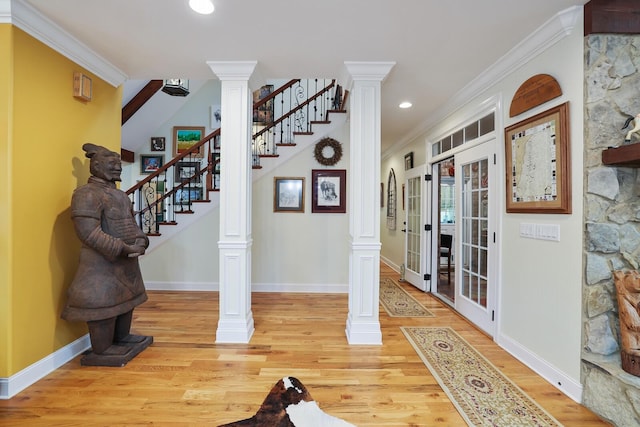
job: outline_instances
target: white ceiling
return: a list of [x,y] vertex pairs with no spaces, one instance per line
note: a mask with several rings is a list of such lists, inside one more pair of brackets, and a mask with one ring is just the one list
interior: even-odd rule
[[[392,61],[396,63],[382,86],[382,136],[383,148],[402,141],[422,127],[427,119],[484,71],[557,13],[571,6],[585,4],[587,0],[325,0],[213,0],[217,10],[207,17],[190,11],[187,0],[24,0],[133,80],[159,79],[177,76],[203,80],[215,78],[205,61],[258,60],[258,71],[263,79],[308,78],[334,78],[343,75],[344,61]],[[403,100],[412,101],[413,108],[401,111],[397,106]]]

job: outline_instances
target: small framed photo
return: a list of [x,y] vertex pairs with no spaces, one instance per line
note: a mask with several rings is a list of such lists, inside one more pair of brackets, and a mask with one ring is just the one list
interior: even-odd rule
[[346,213],[346,170],[329,170],[323,169],[321,170],[312,170],[312,213]]
[[405,168],[405,170],[409,170],[413,168],[413,152],[409,152],[411,153],[406,154],[404,158]]
[[165,137],[151,137],[151,151],[155,151],[156,152],[161,151],[165,151],[166,146],[165,141]]
[[162,167],[164,163],[164,155],[140,155],[141,174],[148,174],[152,173],[156,171]]
[[304,177],[274,177],[274,212],[293,212],[304,213]]
[[185,183],[196,184],[201,182],[201,166],[200,162],[194,162],[185,161],[176,163],[175,170],[174,183]]
[[202,187],[184,187],[176,190],[174,194],[174,204],[182,206],[183,205],[189,205],[194,201],[203,199],[203,191]]

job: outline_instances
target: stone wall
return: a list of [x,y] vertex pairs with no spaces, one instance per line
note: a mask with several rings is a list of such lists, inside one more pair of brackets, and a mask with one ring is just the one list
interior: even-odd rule
[[[640,379],[621,370],[619,350],[619,327],[613,270],[640,269],[640,181],[638,169],[606,166],[602,164],[601,154],[604,148],[623,145],[627,130],[621,130],[627,118],[640,113],[640,36],[612,35],[591,35],[585,38],[585,138],[584,169],[586,186],[584,200],[585,204],[583,306],[583,352],[582,375],[584,405],[619,426],[640,425]],[[634,135],[631,143],[640,142],[640,136]]]

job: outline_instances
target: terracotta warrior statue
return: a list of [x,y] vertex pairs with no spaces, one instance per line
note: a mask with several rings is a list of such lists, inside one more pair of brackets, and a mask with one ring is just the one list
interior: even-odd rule
[[70,321],[87,321],[93,351],[84,356],[80,363],[86,365],[123,366],[152,342],[152,337],[130,335],[133,309],[148,300],[138,262],[138,256],[143,255],[149,243],[148,238],[137,225],[132,213],[131,203],[126,193],[116,188],[116,182],[121,180],[121,162],[119,154],[97,145],[87,143],[82,147],[90,161],[90,177],[87,184],[76,189],[72,197],[71,214],[76,233],[82,243],[79,268],[68,290],[68,299],[61,318]]
[[633,375],[640,376],[640,274],[636,271],[615,271],[614,275],[618,305],[621,341],[621,363],[623,370]]

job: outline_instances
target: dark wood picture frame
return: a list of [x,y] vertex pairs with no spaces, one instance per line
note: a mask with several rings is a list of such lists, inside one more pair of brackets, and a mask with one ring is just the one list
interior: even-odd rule
[[337,170],[321,169],[319,170],[312,170],[312,213],[346,213],[346,169]]
[[405,170],[409,170],[413,168],[414,159],[413,158],[413,152],[410,152],[404,156],[404,168]]
[[156,152],[161,151],[165,151],[166,148],[165,137],[151,137],[151,141],[150,145],[151,151],[155,151]]
[[203,187],[183,187],[175,190],[174,195],[174,205],[179,206],[189,205],[195,201],[203,199]]
[[291,212],[304,213],[304,201],[305,177],[274,177],[274,212]]
[[[195,145],[205,137],[205,126],[173,126],[173,155],[174,157],[185,152]],[[193,157],[200,158],[204,157],[204,150],[202,145],[197,151],[193,153]]]
[[150,155],[140,154],[140,174],[150,174],[156,171],[161,168],[164,164],[164,155]]
[[531,213],[566,214],[571,213],[571,182],[568,101],[508,127],[505,132],[506,212],[511,213]]
[[196,184],[201,182],[201,174],[199,173],[201,170],[201,166],[200,162],[183,161],[175,163],[174,181],[176,184],[183,183],[187,183]]

